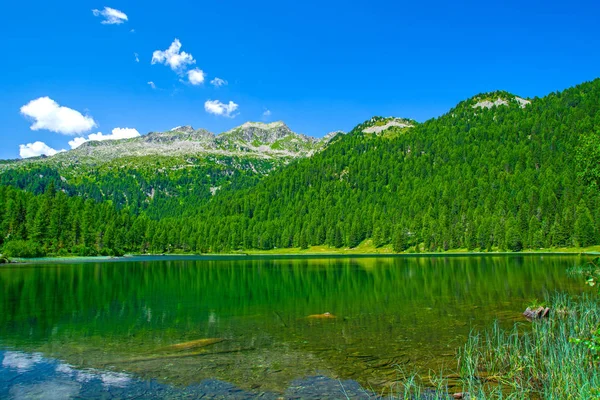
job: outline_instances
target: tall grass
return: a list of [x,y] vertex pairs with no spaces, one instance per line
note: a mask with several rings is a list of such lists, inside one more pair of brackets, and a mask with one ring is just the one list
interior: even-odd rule
[[[586,295],[576,298],[563,294],[557,294],[546,302],[552,310],[548,319],[517,323],[510,329],[504,329],[496,323],[483,332],[472,332],[463,348],[458,351],[458,371],[463,393],[469,393],[464,397],[472,400],[495,399],[600,399],[600,367],[589,348],[573,339],[590,338],[600,325],[600,306],[597,296]],[[421,380],[415,375],[406,375],[391,393],[390,398],[407,399],[452,399],[452,393],[459,390],[455,387],[449,393],[447,383],[448,370]]]
[[508,330],[502,329],[497,323],[482,333],[472,333],[463,349],[459,353],[459,367],[464,386],[464,390],[477,399],[512,399],[531,398],[554,399],[584,399],[599,398],[600,378],[599,369],[587,347],[573,342],[573,339],[590,337],[600,324],[600,305],[595,297],[585,296],[576,299],[560,294],[550,300],[551,313],[548,319],[534,321],[530,326],[525,324],[515,324],[513,328]]

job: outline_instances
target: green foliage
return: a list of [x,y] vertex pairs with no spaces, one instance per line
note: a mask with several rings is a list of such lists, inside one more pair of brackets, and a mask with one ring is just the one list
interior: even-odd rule
[[[559,295],[549,301],[549,307],[553,310],[550,318],[534,322],[524,330],[520,324],[515,324],[513,328],[508,330],[502,328],[497,324],[480,334],[472,333],[459,355],[459,364],[463,387],[473,398],[490,399],[517,398],[562,399],[587,399],[599,397],[597,364],[589,359],[597,360],[600,341],[600,333],[597,327],[600,322],[600,310],[597,299],[584,296],[577,300],[564,295]],[[580,339],[572,339],[574,335],[585,335],[591,331],[591,336]]]
[[589,350],[590,356],[594,363],[600,362],[600,328],[596,328],[591,332],[590,336],[581,338],[570,338],[570,342],[576,344],[583,346]]
[[[593,363],[597,363],[600,362],[600,320],[597,326],[588,332],[582,331],[579,337],[571,337],[569,342],[580,345],[588,349],[590,357]],[[600,257],[596,257],[585,264],[568,270],[571,275],[581,275],[585,276],[587,285],[594,287],[600,278],[600,266],[599,268]],[[597,290],[600,294],[600,285]]]
[[[406,249],[423,242],[427,251],[462,248],[486,250],[498,249],[516,251],[524,249],[572,246],[577,243],[587,246],[600,243],[599,231],[588,221],[600,219],[600,198],[579,177],[574,155],[580,145],[579,138],[600,123],[600,79],[534,101],[523,108],[515,101],[488,109],[472,108],[473,100],[462,103],[442,117],[419,124],[394,138],[363,134],[364,127],[383,123],[384,119],[376,118],[359,125],[328,148],[309,159],[299,160],[258,182],[255,186],[242,190],[223,190],[198,211],[206,225],[245,227],[249,232],[271,230],[276,236],[285,231],[296,236],[306,227],[339,225],[344,246],[353,247],[361,240],[372,238],[375,246],[396,241],[395,249]],[[308,243],[315,245],[332,243],[330,239],[321,239],[313,229],[307,229]],[[403,238],[393,231],[400,225],[409,235]],[[577,213],[580,204],[586,211]]]
[[2,249],[3,255],[9,257],[26,258],[30,258],[41,257],[45,255],[44,252],[36,242],[29,240],[30,241],[20,240],[15,240],[5,243]]

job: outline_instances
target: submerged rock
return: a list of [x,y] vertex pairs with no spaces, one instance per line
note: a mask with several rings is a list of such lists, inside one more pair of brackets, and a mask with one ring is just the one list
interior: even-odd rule
[[332,314],[328,312],[326,312],[322,314],[316,314],[310,315],[306,318],[313,319],[334,319],[337,317]]
[[205,339],[200,339],[187,342],[179,343],[164,347],[162,350],[186,350],[194,348],[204,347],[212,345],[218,343],[222,342],[226,339],[220,338],[203,338]]

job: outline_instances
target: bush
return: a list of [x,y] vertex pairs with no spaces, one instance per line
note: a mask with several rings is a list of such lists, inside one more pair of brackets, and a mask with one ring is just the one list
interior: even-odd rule
[[84,245],[73,246],[72,251],[73,255],[82,256],[97,256],[98,252],[93,248],[84,246]]
[[31,241],[17,240],[13,240],[4,244],[3,249],[3,255],[7,257],[32,258],[41,257],[45,255],[44,251],[38,243]]

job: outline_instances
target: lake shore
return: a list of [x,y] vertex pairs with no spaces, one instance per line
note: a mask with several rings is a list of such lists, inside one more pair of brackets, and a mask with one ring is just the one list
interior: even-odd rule
[[316,246],[305,249],[293,248],[266,250],[250,250],[227,253],[133,253],[120,256],[51,256],[39,258],[12,258],[6,263],[0,265],[6,265],[57,262],[100,262],[125,261],[136,259],[156,260],[165,259],[171,260],[197,258],[209,260],[220,260],[246,258],[299,258],[330,257],[334,258],[343,257],[357,257],[361,258],[380,257],[453,257],[496,256],[550,255],[556,256],[565,255],[600,256],[600,246],[595,246],[584,248],[573,247],[530,250],[526,250],[519,252],[495,251],[470,251],[466,249],[458,249],[442,252],[407,252],[397,253],[386,247],[376,248],[372,246],[365,246],[361,245],[355,248],[334,248],[326,246]]

